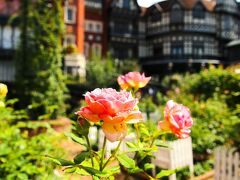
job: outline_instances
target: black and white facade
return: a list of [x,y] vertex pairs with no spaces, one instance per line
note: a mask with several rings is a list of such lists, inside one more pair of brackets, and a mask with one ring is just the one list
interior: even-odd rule
[[146,30],[145,37],[145,42],[139,45],[140,52],[146,52],[144,53],[139,53],[140,62],[144,70],[150,74],[161,74],[170,72],[196,70],[209,64],[222,64],[227,65],[232,63],[228,56],[228,52],[227,44],[232,41],[240,38],[240,11],[239,4],[234,0],[169,0],[154,5],[148,9],[145,15]]
[[138,46],[139,42],[138,41],[139,37],[138,25],[140,17],[141,10],[139,6],[137,4],[136,0],[112,0],[112,1],[108,9],[108,49],[113,56],[114,57],[120,59],[137,59],[138,57]]

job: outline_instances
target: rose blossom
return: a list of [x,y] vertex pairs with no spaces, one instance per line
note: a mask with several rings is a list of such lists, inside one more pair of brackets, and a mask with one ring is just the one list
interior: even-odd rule
[[117,80],[119,85],[120,85],[121,88],[125,90],[129,88],[133,88],[138,89],[143,87],[147,85],[146,84],[150,81],[151,77],[145,77],[145,73],[141,74],[138,72],[130,72],[124,75],[119,76]]
[[121,91],[119,92],[114,89],[110,88],[100,89],[98,88],[93,91],[85,93],[85,99],[87,106],[81,108],[76,114],[77,114],[86,119],[93,122],[97,122],[103,119],[103,130],[108,140],[113,141],[120,140],[124,138],[127,132],[127,127],[125,123],[132,120],[141,119],[142,117],[141,112],[137,110],[134,110],[138,102],[138,100],[132,97],[131,92]]
[[166,105],[165,109],[164,110],[164,121],[160,121],[158,125],[159,129],[166,130],[170,130],[179,138],[187,138],[189,135],[191,131],[190,128],[192,127],[193,123],[193,121],[191,117],[190,112],[188,108],[180,104],[175,103],[173,100],[169,100]]

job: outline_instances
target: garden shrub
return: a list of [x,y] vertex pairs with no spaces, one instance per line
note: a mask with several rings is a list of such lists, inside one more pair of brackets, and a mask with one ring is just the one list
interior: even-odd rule
[[49,124],[35,124],[29,121],[28,122],[20,121],[28,118],[25,111],[21,110],[15,111],[12,107],[17,100],[7,100],[6,103],[4,99],[0,102],[3,102],[5,106],[0,107],[0,173],[0,179],[5,180],[12,180],[17,179],[21,180],[32,179],[53,179],[54,174],[53,173],[54,166],[47,164],[44,159],[44,155],[50,154],[58,156],[62,156],[63,152],[58,144],[61,137],[58,135],[53,133],[53,131],[47,131],[46,134],[40,134],[30,137],[28,132],[33,128],[50,128]]
[[170,98],[189,107],[194,118],[194,123],[191,135],[193,142],[194,159],[197,164],[196,175],[199,175],[212,167],[212,165],[206,165],[209,160],[208,159],[212,157],[213,150],[218,146],[226,144],[234,145],[239,147],[239,133],[238,129],[240,126],[239,110],[240,82],[240,76],[234,71],[227,69],[209,67],[211,69],[206,69],[194,74],[188,74],[182,75],[178,74],[166,77],[163,80],[162,86],[166,93],[167,98]]
[[53,176],[53,171],[54,167],[50,164],[47,164],[44,159],[44,155],[50,154],[57,155],[57,156],[62,155],[62,151],[60,151],[60,148],[57,148],[56,143],[52,142],[58,142],[57,136],[53,136],[52,134],[40,134],[29,138],[27,133],[22,133],[20,129],[16,126],[10,126],[6,123],[2,123],[0,126],[0,172],[1,176],[0,179],[24,179],[22,180],[29,179],[52,179],[54,175]]

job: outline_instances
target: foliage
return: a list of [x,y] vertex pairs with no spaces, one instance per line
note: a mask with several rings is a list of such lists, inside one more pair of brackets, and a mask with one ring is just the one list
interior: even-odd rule
[[109,55],[105,60],[101,60],[101,59],[102,58],[93,56],[91,60],[87,63],[86,71],[87,71],[86,75],[86,80],[87,86],[93,88],[93,89],[97,87],[101,88],[104,87],[109,87],[114,85],[116,76],[117,78],[118,72],[117,67],[115,63],[111,57]]
[[194,118],[194,123],[191,135],[193,142],[194,159],[198,163],[196,167],[197,169],[196,175],[203,173],[211,167],[206,165],[213,151],[216,147],[227,143],[239,147],[239,132],[238,130],[240,122],[239,109],[240,83],[240,76],[233,69],[235,68],[226,69],[210,67],[210,69],[205,69],[198,73],[181,75],[179,74],[168,76],[163,80],[162,85],[167,92],[166,97],[173,99],[189,107]]
[[75,44],[71,44],[67,46],[63,49],[63,54],[72,54],[77,53],[77,48]]
[[[48,164],[44,161],[43,156],[47,154],[52,154],[58,156],[63,154],[63,152],[56,142],[60,142],[59,141],[61,137],[53,133],[53,131],[50,131],[50,127],[48,123],[43,124],[42,122],[35,123],[28,121],[27,123],[18,121],[20,120],[28,118],[26,112],[23,110],[14,111],[13,107],[14,103],[18,100],[14,99],[5,101],[5,107],[0,107],[0,172],[1,176],[0,179],[24,179],[53,179],[53,172],[54,166]],[[41,134],[30,137],[30,133],[27,133],[35,129],[42,129],[40,128],[48,130],[45,134]]]
[[140,108],[141,112],[145,112],[147,116],[147,119],[150,119],[150,113],[155,112],[155,111],[157,108],[157,106],[155,105],[151,96],[143,96],[145,97],[141,98],[141,100],[139,104],[139,110]]
[[5,104],[4,107],[0,107],[0,121],[4,121],[9,123],[13,123],[18,121],[20,120],[27,119],[28,117],[28,116],[25,110],[14,110],[14,107],[13,109],[14,104],[19,100],[16,99],[10,99],[3,103]]
[[64,103],[66,88],[64,83],[64,79],[61,68],[61,63],[62,59],[61,54],[61,39],[63,30],[62,9],[61,1],[56,0],[50,1],[46,4],[46,1],[40,0],[32,1],[24,0],[21,2],[20,21],[21,29],[20,46],[19,46],[16,58],[17,68],[17,84],[18,88],[17,92],[20,100],[21,107],[25,107],[30,104],[31,104],[28,109],[29,115],[34,119],[42,115],[47,115],[42,118],[54,118],[64,113],[65,109]]
[[116,87],[117,85],[115,79],[121,74],[130,71],[137,70],[138,68],[137,62],[133,60],[122,60],[124,61],[114,60],[113,58],[109,53],[105,59],[103,59],[93,54],[91,58],[87,61],[86,72],[86,83],[82,85],[87,86],[89,90],[91,89],[107,87]]
[[217,100],[226,102],[229,108],[233,108],[234,109],[239,102],[238,100],[240,97],[240,75],[234,71],[226,69],[210,67],[210,69],[203,70],[198,73],[194,74],[187,74],[183,76],[178,74],[173,75],[164,79],[162,84],[165,89],[175,89],[180,88],[182,92],[188,93],[193,95],[195,100],[201,101],[205,101],[210,98],[213,98]]
[[48,134],[40,134],[29,138],[27,133],[22,133],[18,126],[10,126],[6,123],[1,123],[0,128],[1,133],[0,136],[0,169],[1,179],[34,179],[39,178],[44,179],[49,178],[53,176],[53,170],[54,166],[46,163],[43,158],[46,154],[60,155],[60,148],[56,148],[56,143],[54,146],[53,142],[57,142],[57,138],[52,134],[46,133]]
[[199,162],[197,162],[194,166],[194,172],[195,176],[198,176],[205,173],[205,172],[209,171],[213,169],[213,165],[214,163],[212,159],[210,159],[205,161]]

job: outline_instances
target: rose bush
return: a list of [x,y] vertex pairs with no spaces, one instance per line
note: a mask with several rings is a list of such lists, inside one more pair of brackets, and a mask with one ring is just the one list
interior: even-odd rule
[[[159,139],[169,132],[174,134],[179,138],[185,138],[189,136],[191,127],[193,122],[191,118],[189,109],[170,100],[168,102],[164,111],[164,121],[159,121],[159,128],[154,131],[149,130],[148,126],[140,120],[142,119],[142,115],[137,106],[138,102],[138,98],[135,98],[138,89],[144,87],[148,83],[151,78],[137,72],[130,72],[126,74],[118,77],[118,83],[123,90],[117,91],[111,88],[96,89],[85,94],[85,98],[86,106],[80,108],[80,110],[76,113],[78,116],[78,120],[75,124],[73,131],[73,133],[68,135],[75,141],[84,146],[85,150],[76,156],[73,161],[54,158],[50,158],[56,163],[63,166],[66,166],[65,171],[73,173],[77,173],[83,175],[91,175],[95,179],[114,179],[114,175],[122,171],[126,171],[130,174],[142,172],[148,179],[162,178],[164,176],[168,176],[176,171],[172,170],[163,170],[154,177],[149,172],[153,167],[151,160],[154,151],[158,150],[157,146],[165,146]],[[105,135],[102,146],[102,149],[95,151],[92,149],[89,138],[89,127],[94,124],[101,127]],[[119,151],[121,145],[128,131],[127,123],[129,123],[134,121],[134,126],[130,126],[136,138],[133,142],[127,142],[128,150],[127,152],[123,152]],[[106,144],[107,140],[112,142],[119,141],[117,146],[109,158],[105,158]],[[117,165],[109,166],[109,162],[118,161]],[[134,153],[134,158],[126,156],[129,152]]]

